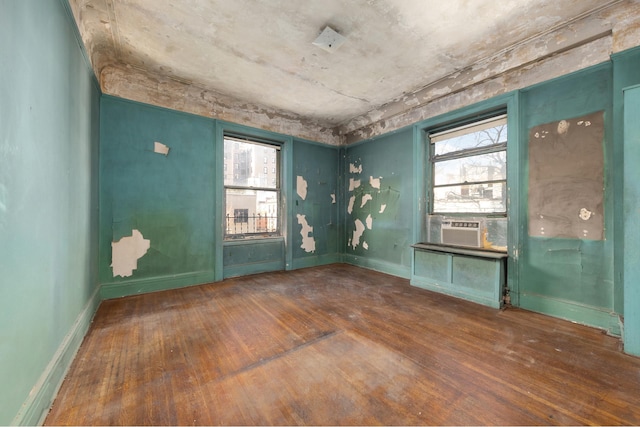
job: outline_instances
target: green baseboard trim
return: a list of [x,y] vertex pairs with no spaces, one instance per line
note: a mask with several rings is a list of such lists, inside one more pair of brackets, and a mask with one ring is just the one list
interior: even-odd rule
[[84,308],[76,319],[70,330],[63,340],[49,363],[32,389],[29,395],[12,421],[10,425],[42,425],[62,383],[91,324],[93,318],[101,301],[98,287],[97,286]]
[[124,282],[106,283],[102,283],[100,294],[103,300],[118,298],[133,295],[180,288],[199,284],[210,283],[214,281],[214,271],[200,271],[195,272],[149,278],[129,280]]
[[579,303],[533,294],[521,293],[519,306],[524,309],[541,313],[581,324],[606,330],[608,334],[619,337],[622,333],[619,316],[615,313],[601,308],[579,304]]
[[381,272],[395,276],[407,279],[411,278],[411,267],[387,262],[381,260],[345,254],[342,260],[345,263]]
[[260,262],[245,264],[240,264],[229,266],[223,266],[223,278],[228,278],[275,271],[280,271],[284,270],[284,260],[279,260],[277,261]]
[[288,269],[292,270],[312,267],[331,264],[338,263],[342,262],[342,254],[323,254],[325,255],[310,256],[302,258],[294,258],[291,267]]
[[448,295],[476,303],[498,309],[502,306],[498,296],[491,294],[474,293],[472,290],[468,290],[452,284],[441,283],[431,280],[427,280],[417,277],[413,277],[410,282],[412,286]]

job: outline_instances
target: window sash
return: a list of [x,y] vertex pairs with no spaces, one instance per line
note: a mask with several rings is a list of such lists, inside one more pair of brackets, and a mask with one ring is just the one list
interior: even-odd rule
[[494,116],[483,120],[473,122],[465,125],[454,127],[454,128],[429,134],[430,141],[433,145],[437,142],[480,131],[507,124],[507,114],[503,114],[498,116]]
[[[452,141],[450,150],[438,155],[434,154],[438,151],[442,152],[444,148],[436,149],[439,142],[461,137],[508,124],[506,113],[442,131],[426,134],[430,141],[429,159],[431,167],[430,204],[430,213],[439,214],[492,215],[506,215],[506,193],[507,189],[506,160],[507,142],[503,139],[508,137],[506,130],[495,143],[485,140],[479,140],[485,145],[465,147],[465,139],[458,140],[462,148],[457,149],[456,142]],[[497,153],[499,157],[494,161],[487,155]],[[448,162],[452,170],[448,173],[444,162]],[[498,170],[491,171],[492,166]],[[469,163],[463,160],[469,158]]]
[[[247,157],[248,165],[252,170],[248,177],[247,185],[237,182],[239,177],[235,169],[231,175],[225,175],[224,183],[225,229],[225,239],[234,239],[248,237],[273,237],[281,235],[281,201],[280,178],[280,158],[281,146],[245,138],[225,135],[224,141],[234,142],[268,148],[276,151],[272,161],[275,165],[275,176],[268,175],[268,169],[266,175],[261,167],[264,163],[258,158],[253,155]],[[230,151],[225,150],[225,159],[233,157]],[[235,214],[240,211],[245,211],[239,217]],[[264,185],[252,185],[261,183]],[[254,169],[259,172],[255,174]],[[262,206],[260,199],[264,202]]]

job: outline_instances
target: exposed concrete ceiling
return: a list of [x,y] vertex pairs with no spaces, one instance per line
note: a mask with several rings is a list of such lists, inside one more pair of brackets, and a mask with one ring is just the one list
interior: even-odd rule
[[[126,80],[127,70],[199,88],[223,99],[285,117],[306,120],[324,129],[354,130],[361,123],[371,123],[382,106],[399,102],[433,84],[482,63],[490,63],[496,55],[517,54],[517,47],[533,41],[540,45],[540,35],[550,35],[610,6],[621,0],[514,0],[497,2],[492,0],[116,0],[69,0],[94,68],[108,94],[109,80],[102,74],[110,67],[121,70],[120,76]],[[335,52],[329,53],[313,45],[313,41],[327,24],[346,37],[346,42]],[[602,27],[586,32],[584,37],[591,37],[611,29]]]

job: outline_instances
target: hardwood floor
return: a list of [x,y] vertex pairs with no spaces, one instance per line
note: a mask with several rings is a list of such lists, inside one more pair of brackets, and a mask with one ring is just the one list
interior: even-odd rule
[[218,283],[103,302],[45,422],[49,425],[286,425],[297,424],[362,425],[434,424],[441,425],[601,425],[640,424],[640,359],[620,353],[619,340],[587,327],[518,309],[496,310],[413,287],[405,280],[347,265],[338,264],[295,271],[248,276]]

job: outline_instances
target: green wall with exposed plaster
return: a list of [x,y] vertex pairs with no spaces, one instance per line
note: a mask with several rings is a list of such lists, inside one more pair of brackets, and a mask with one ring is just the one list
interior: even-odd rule
[[[216,175],[214,158],[215,124],[211,119],[142,104],[104,95],[101,100],[100,194],[100,278],[103,296],[110,297],[214,281],[214,215]],[[127,277],[115,276],[112,267],[112,243],[132,234],[132,230],[137,230],[150,241],[148,250],[137,262],[137,268]],[[167,155],[153,151],[156,141],[170,148]]]
[[[292,268],[299,268],[336,262],[340,261],[339,234],[340,230],[338,217],[340,203],[339,172],[339,148],[299,140],[294,140],[293,149],[293,172],[292,177],[295,181],[291,221],[292,227],[292,238],[291,242],[293,262]],[[313,249],[303,244],[303,226],[305,222],[313,230],[304,237],[312,238],[315,245]],[[306,189],[297,189],[298,177],[302,179]],[[300,194],[305,195],[304,200]]]
[[[614,313],[614,226],[613,217],[614,205],[613,172],[613,140],[611,136],[612,98],[612,66],[608,63],[596,67],[535,86],[521,92],[522,116],[520,130],[523,143],[528,143],[529,130],[537,125],[580,117],[590,113],[603,111],[605,124],[603,145],[605,170],[604,179],[604,239],[585,239],[549,238],[529,236],[527,232],[528,208],[528,150],[522,150],[527,170],[523,170],[520,192],[523,216],[519,219],[525,231],[519,262],[520,271],[519,294],[521,307],[543,312],[568,319],[601,327],[615,334],[620,334],[618,318]],[[575,161],[579,163],[581,152],[575,152]]]
[[413,230],[414,206],[413,202],[415,179],[413,164],[413,128],[406,128],[399,131],[347,147],[344,151],[343,180],[343,208],[345,233],[343,250],[345,254],[345,261],[404,277],[410,277],[411,255],[410,246],[413,242]]
[[33,425],[41,422],[88,327],[99,302],[98,287],[98,197],[99,87],[82,49],[74,22],[66,2],[55,0],[1,1],[0,4],[0,183],[0,369],[0,425],[19,424]]
[[[233,124],[104,95],[101,100],[100,193],[100,275],[102,297],[109,298],[215,281],[223,278],[337,262],[340,258],[338,243],[338,148],[298,139],[293,142],[289,136]],[[221,230],[224,219],[222,178],[216,171],[222,171],[222,141],[225,132],[282,142],[282,168],[283,227],[282,237],[256,240],[224,241]],[[151,245],[128,276],[114,275],[112,244],[132,235],[133,230],[138,230]],[[311,252],[302,248],[301,226],[297,216],[302,214],[313,231],[309,234],[316,244]],[[299,175],[307,184],[304,201],[297,192],[295,182]],[[153,152],[156,141],[168,147],[168,154]]]
[[[622,176],[622,87],[640,83],[637,70],[640,65],[640,52],[636,50],[614,57],[612,61],[519,91],[514,95],[517,100],[509,114],[517,118],[516,123],[510,122],[509,134],[519,142],[517,158],[510,158],[510,179],[518,184],[510,192],[511,206],[518,215],[510,216],[510,228],[518,238],[518,245],[510,249],[510,270],[512,300],[522,307],[605,329],[615,335],[622,334],[621,319],[626,306],[640,306],[640,301],[624,301],[625,290],[632,286],[629,277],[622,281],[624,263],[621,258],[630,259],[623,249]],[[346,261],[402,276],[408,265],[408,254],[403,252],[411,244],[424,240],[423,217],[412,222],[411,213],[418,210],[410,204],[422,195],[414,196],[414,189],[423,187],[429,173],[428,166],[422,171],[412,169],[412,158],[425,152],[426,148],[417,153],[411,149],[412,132],[406,130],[359,143],[344,149],[342,214],[345,222],[344,244]],[[604,134],[602,142],[604,165],[603,189],[604,239],[547,238],[528,236],[528,175],[529,171],[528,144],[529,131],[539,125],[578,117],[600,111],[604,114]],[[359,203],[363,194],[378,195],[368,184],[369,176],[382,176],[382,188],[389,184],[388,176],[395,182],[390,186],[398,193],[397,210],[384,227],[365,228],[358,246],[350,244],[357,219],[375,213],[376,206],[369,201],[362,210]],[[453,111],[438,118],[444,123],[460,116],[460,111]],[[479,111],[496,101],[486,100],[466,109]],[[362,186],[349,192],[350,179],[359,179]],[[346,212],[352,195],[355,200],[352,214]],[[362,164],[362,173],[352,173],[351,164],[358,168]],[[363,247],[362,241],[366,241],[368,248]],[[434,124],[434,119],[429,119],[430,126]]]

